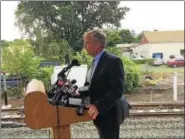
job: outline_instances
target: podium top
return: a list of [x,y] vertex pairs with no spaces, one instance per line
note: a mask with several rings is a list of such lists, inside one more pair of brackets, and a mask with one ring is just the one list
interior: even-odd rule
[[[76,114],[76,110],[77,109],[73,108],[58,106],[54,106],[49,103],[45,91],[44,84],[40,81],[35,79],[31,81],[30,81],[27,86],[24,99],[24,104],[25,118],[26,126],[33,129],[38,129],[50,127],[56,127],[58,124],[62,126],[63,125],[69,125],[73,123],[89,121],[92,120],[86,110],[83,116],[79,116]],[[58,115],[57,113],[58,110]],[[58,122],[59,120],[59,124]]]

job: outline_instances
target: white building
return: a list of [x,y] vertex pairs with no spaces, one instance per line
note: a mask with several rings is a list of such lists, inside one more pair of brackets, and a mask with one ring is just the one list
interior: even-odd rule
[[136,47],[139,43],[130,43],[128,44],[117,44],[116,46],[117,48],[121,48],[122,52],[122,56],[126,57],[131,58],[131,56],[133,52],[133,50],[132,49]]
[[146,58],[150,58],[159,57],[165,59],[169,59],[169,56],[172,55],[178,56],[183,55],[184,57],[184,30],[180,31],[161,31],[145,32],[143,33],[139,44],[137,47],[133,48],[133,52],[135,55],[140,56]]

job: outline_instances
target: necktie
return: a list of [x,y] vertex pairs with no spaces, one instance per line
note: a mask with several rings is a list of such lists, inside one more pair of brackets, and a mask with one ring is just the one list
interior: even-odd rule
[[87,76],[87,82],[89,82],[90,84],[92,77],[95,66],[94,58],[93,60],[90,68],[88,71]]

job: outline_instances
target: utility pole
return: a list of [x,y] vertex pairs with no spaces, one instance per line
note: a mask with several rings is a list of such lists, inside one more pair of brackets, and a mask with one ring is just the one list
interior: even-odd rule
[[[1,106],[1,93],[2,95],[1,86],[1,62],[2,58],[1,49],[1,32],[0,34],[0,106]],[[0,133],[2,133],[1,128],[1,121],[0,124]],[[2,8],[1,5],[1,0],[0,3],[0,9]],[[0,135],[0,139],[2,139],[2,135]],[[1,22],[1,17],[0,19],[0,24]],[[1,118],[1,113],[0,115],[0,120]],[[1,10],[0,11],[0,16],[1,14]],[[1,31],[1,26],[0,29]],[[0,108],[1,108],[1,107],[0,107]]]
[[[0,43],[0,109],[1,107],[1,97],[2,93],[1,89],[2,91],[1,85],[2,81],[1,83],[1,56],[2,58],[1,51],[1,41]],[[0,132],[1,134],[1,121],[0,123]],[[2,139],[1,135],[0,135],[0,139]],[[1,113],[0,115],[0,120],[1,118]],[[0,3],[1,3],[1,2],[0,1]],[[0,6],[1,6],[1,5],[0,4]]]
[[173,97],[174,101],[177,101],[177,72],[173,72]]

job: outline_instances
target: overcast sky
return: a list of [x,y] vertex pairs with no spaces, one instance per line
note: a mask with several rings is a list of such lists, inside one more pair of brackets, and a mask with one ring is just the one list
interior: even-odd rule
[[[125,17],[125,18],[121,23],[121,27],[125,29],[127,29],[134,30],[137,34],[143,31],[144,30],[151,31],[156,29],[159,30],[184,30],[184,2],[182,1],[126,1],[122,1],[119,6],[126,6],[130,8],[130,10]],[[15,18],[14,14],[15,10],[17,7],[18,1],[1,1],[1,39],[8,40],[13,40],[21,37],[21,33],[20,33],[19,29],[14,26]]]

